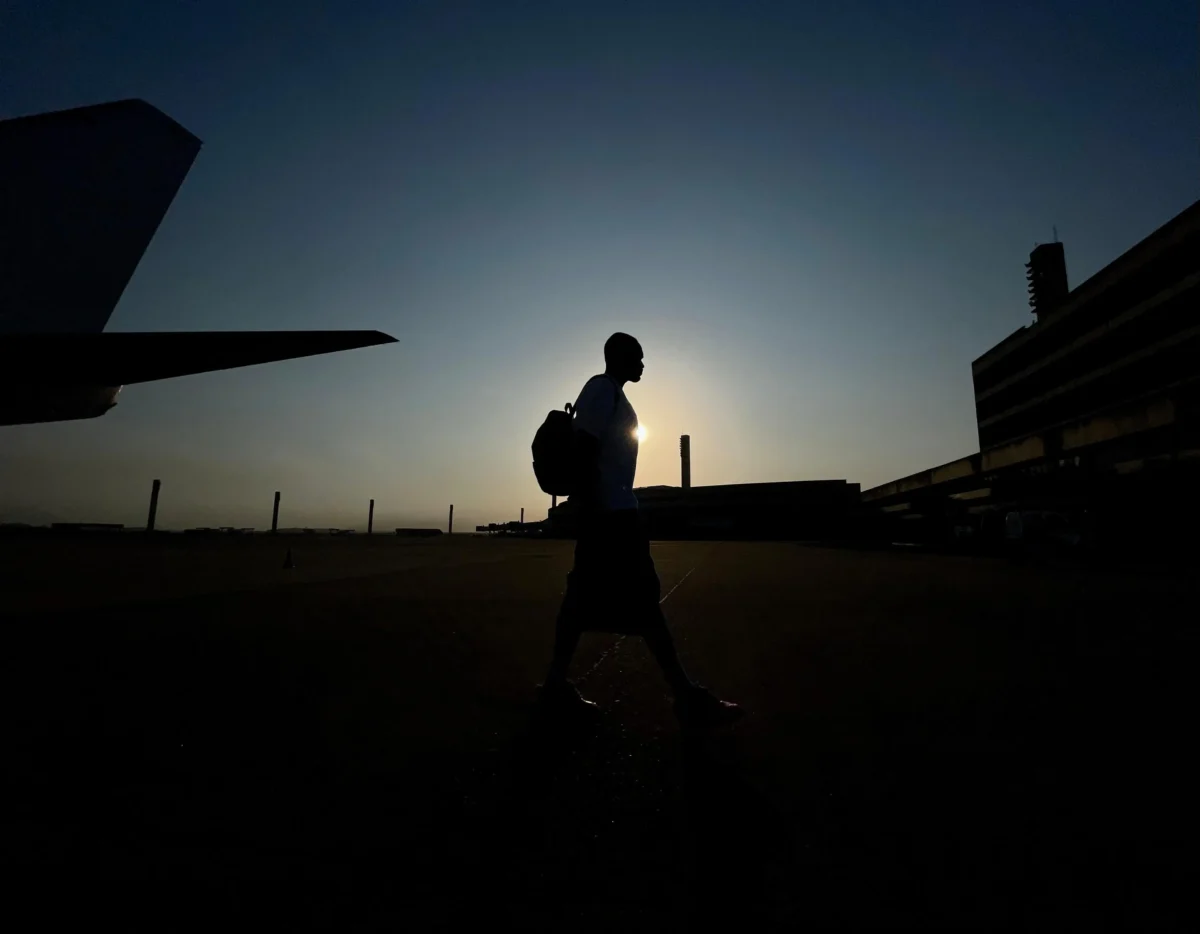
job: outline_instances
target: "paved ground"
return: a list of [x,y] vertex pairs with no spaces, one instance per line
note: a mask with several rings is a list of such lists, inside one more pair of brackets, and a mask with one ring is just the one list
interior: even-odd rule
[[[200,587],[171,559],[160,559],[147,602],[122,604],[115,578],[135,588],[147,557],[75,554],[71,565],[26,557],[2,632],[7,746],[6,845],[10,865],[35,882],[146,878],[155,894],[221,906],[265,892],[289,892],[279,903],[343,926],[348,912],[409,921],[618,924],[850,927],[1185,926],[1194,844],[1195,584],[1176,576],[1100,574],[965,558],[749,543],[656,543],[668,614],[692,674],[746,705],[750,716],[732,732],[695,745],[679,738],[662,681],[639,639],[587,636],[574,671],[583,691],[607,708],[594,733],[551,736],[532,727],[528,707],[548,657],[556,604],[570,559],[570,544],[465,540],[383,550],[298,552],[301,575],[280,574],[269,546],[243,552],[254,573],[223,553],[191,558]],[[104,897],[120,905],[132,889],[116,885]],[[37,612],[38,588],[54,593]]]

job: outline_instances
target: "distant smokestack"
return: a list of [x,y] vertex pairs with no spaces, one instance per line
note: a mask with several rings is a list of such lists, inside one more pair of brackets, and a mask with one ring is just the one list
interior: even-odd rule
[[281,495],[280,491],[276,491],[274,495],[274,500],[272,522],[272,526],[271,530],[273,533],[277,531],[279,510]]
[[161,484],[160,479],[154,479],[152,485],[152,489],[147,522],[147,532],[153,532],[155,528],[157,507]]
[[452,534],[453,525],[453,521],[454,507],[452,503],[449,508],[449,514],[447,534]]
[[373,516],[375,503],[374,499],[370,499],[369,504],[369,509],[367,535],[373,534]]
[[690,489],[691,483],[691,465],[690,442],[690,436],[685,434],[680,437],[681,475],[681,480],[683,489]]
[[523,526],[524,518],[524,510],[523,506],[520,510],[520,522]]

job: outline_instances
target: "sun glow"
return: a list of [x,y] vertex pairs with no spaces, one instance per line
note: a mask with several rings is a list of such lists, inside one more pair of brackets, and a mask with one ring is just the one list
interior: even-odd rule
[[644,442],[647,432],[645,426],[640,425],[635,429],[634,434],[638,441],[640,443]]

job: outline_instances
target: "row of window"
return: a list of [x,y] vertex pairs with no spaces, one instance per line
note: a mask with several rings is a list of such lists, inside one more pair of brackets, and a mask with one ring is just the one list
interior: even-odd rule
[[1039,403],[987,424],[981,417],[979,432],[981,448],[986,449],[1103,411],[1124,401],[1150,394],[1157,389],[1197,376],[1197,368],[1200,363],[1200,335],[1194,334],[1159,351],[1069,390],[1053,394]]
[[[985,396],[986,387],[976,382],[976,406],[978,420],[982,423],[1025,402],[1037,399],[1075,380],[1116,364],[1133,354],[1166,343],[1200,324],[1200,282],[1197,282],[1146,312],[1117,326],[1066,354],[1037,368],[1027,376]],[[1164,364],[1143,372],[1148,382],[1119,391],[1125,398],[1139,390],[1150,391],[1158,386],[1170,384],[1185,375]],[[1161,359],[1169,348],[1153,351],[1152,358]],[[1086,396],[1097,392],[1085,386],[1079,388]],[[1192,361],[1190,366],[1194,371],[1200,361]],[[1129,381],[1117,376],[1117,384]],[[1186,371],[1189,365],[1185,359],[1182,363]],[[1096,399],[1096,404],[1103,404],[1106,400]]]

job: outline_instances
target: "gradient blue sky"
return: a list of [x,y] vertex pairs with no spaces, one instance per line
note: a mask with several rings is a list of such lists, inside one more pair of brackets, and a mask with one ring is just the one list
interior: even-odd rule
[[585,377],[602,369],[601,343],[617,328],[635,333],[646,347],[646,378],[628,393],[649,433],[639,464],[639,484],[678,483],[676,436],[692,434],[695,484],[843,477],[870,486],[977,450],[969,361],[1028,320],[1022,262],[1057,224],[1074,286],[1200,196],[1200,128],[1197,9],[1184,2],[807,2],[803,3],[263,2],[42,3],[7,4],[0,21],[0,118],[133,96],[147,99],[204,139],[204,148],[118,307],[109,329],[383,328],[400,339],[397,345],[126,388],[118,407],[100,420],[0,429],[0,514],[38,510],[73,519],[143,522],[150,479],[164,479],[160,524],[269,525],[272,490],[284,490],[283,524],[365,525],[366,499],[375,496],[380,524],[442,524],[451,501],[461,524],[543,515],[547,504],[530,471],[529,441],[547,410],[574,398]]

